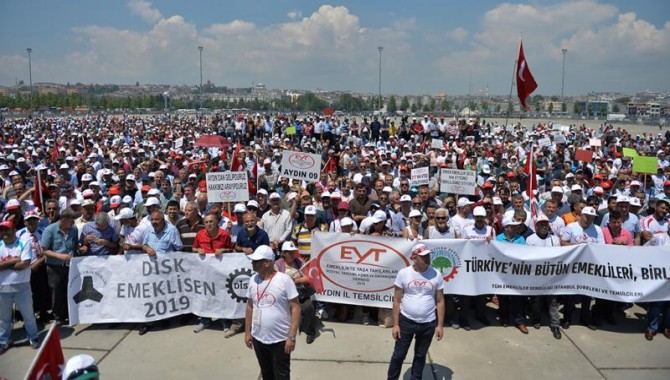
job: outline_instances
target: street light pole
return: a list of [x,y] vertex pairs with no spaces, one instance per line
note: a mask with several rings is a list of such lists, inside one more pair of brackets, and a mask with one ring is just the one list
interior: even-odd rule
[[30,112],[32,115],[33,105],[33,94],[32,77],[31,58],[31,56],[32,48],[27,48],[27,50],[29,58],[29,73],[30,93]]
[[564,102],[564,88],[565,68],[565,61],[567,50],[568,49],[564,48],[562,49],[563,57],[562,74],[562,78],[561,97],[561,101]]
[[202,71],[202,56],[203,46],[199,46],[198,49],[199,49],[200,67],[200,86],[199,90],[200,104],[200,109],[202,109],[202,90],[203,86]]
[[381,94],[381,72],[382,56],[383,46],[378,46],[379,58],[379,80],[378,89],[379,103],[379,107],[380,113],[383,106],[383,102]]

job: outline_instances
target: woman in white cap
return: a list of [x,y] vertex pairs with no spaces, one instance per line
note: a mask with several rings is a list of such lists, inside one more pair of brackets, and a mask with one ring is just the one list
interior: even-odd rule
[[409,218],[409,225],[404,228],[401,233],[401,236],[409,240],[419,240],[423,239],[424,232],[423,231],[423,227],[421,226],[422,214],[419,210],[413,209],[415,210],[410,211]]

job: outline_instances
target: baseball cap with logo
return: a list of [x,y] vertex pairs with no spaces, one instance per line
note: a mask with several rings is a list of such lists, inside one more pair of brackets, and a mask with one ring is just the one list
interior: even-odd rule
[[354,220],[348,217],[345,217],[340,220],[340,226],[343,227],[354,225]]
[[130,219],[134,217],[134,213],[131,209],[126,207],[126,208],[121,209],[118,214],[113,218],[116,220],[121,220]]
[[278,193],[274,192],[270,194],[269,197],[270,200],[275,199],[281,199],[281,197]]
[[6,210],[12,210],[20,208],[20,202],[16,199],[12,199],[7,202],[6,207],[5,205]]
[[249,259],[253,261],[264,260],[274,261],[274,253],[270,246],[264,245],[259,245],[251,255],[247,256],[248,258]]
[[410,196],[406,194],[400,197],[400,202],[412,202],[411,196]]
[[512,217],[510,216],[506,217],[505,217],[502,222],[503,227],[510,226],[514,226],[519,225],[522,223],[517,221]]
[[432,251],[425,245],[421,243],[415,245],[412,249],[411,254],[413,256],[424,256],[429,255]]
[[593,207],[587,206],[588,207],[584,207],[581,211],[582,214],[586,215],[595,216],[597,215],[596,211]]
[[317,214],[317,210],[315,206],[311,205],[309,205],[305,207],[304,214],[307,215],[315,215]]
[[287,241],[283,243],[281,249],[283,251],[297,251],[298,249],[292,241]]
[[469,200],[469,199],[465,197],[462,197],[458,199],[458,201],[457,205],[460,209],[460,207],[464,207],[473,204],[473,202]]

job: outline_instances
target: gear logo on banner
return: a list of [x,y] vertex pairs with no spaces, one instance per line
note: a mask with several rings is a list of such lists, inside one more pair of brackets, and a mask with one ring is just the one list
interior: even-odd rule
[[452,249],[444,247],[437,247],[432,249],[431,258],[431,266],[441,273],[445,282],[448,282],[454,278],[458,272],[459,267],[461,266],[460,259],[457,253]]
[[236,302],[241,303],[247,302],[247,295],[248,284],[250,279],[253,274],[252,270],[248,269],[236,269],[234,272],[230,273],[226,281],[226,286],[228,294],[230,294],[231,298],[235,300]]

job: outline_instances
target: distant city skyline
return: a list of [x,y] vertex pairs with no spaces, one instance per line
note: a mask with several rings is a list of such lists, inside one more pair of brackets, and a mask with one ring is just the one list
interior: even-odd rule
[[219,86],[246,87],[262,82],[272,89],[297,89],[378,93],[379,46],[383,46],[381,92],[385,94],[429,94],[466,95],[487,88],[492,95],[508,95],[521,36],[529,66],[539,85],[535,94],[561,96],[563,49],[567,49],[565,56],[565,96],[583,95],[592,92],[634,93],[646,90],[662,92],[670,91],[670,78],[667,67],[670,57],[670,2],[649,0],[561,1],[536,0],[530,3],[501,3],[491,0],[455,4],[438,1],[403,2],[399,0],[380,2],[342,1],[318,4],[308,0],[285,1],[225,2],[205,0],[191,2],[132,0],[124,2],[95,2],[76,0],[66,2],[6,0],[3,4],[5,19],[0,27],[0,85],[10,86],[21,80],[28,84],[28,48],[32,49],[32,82],[199,85],[199,46],[203,46],[202,59],[202,78]]

